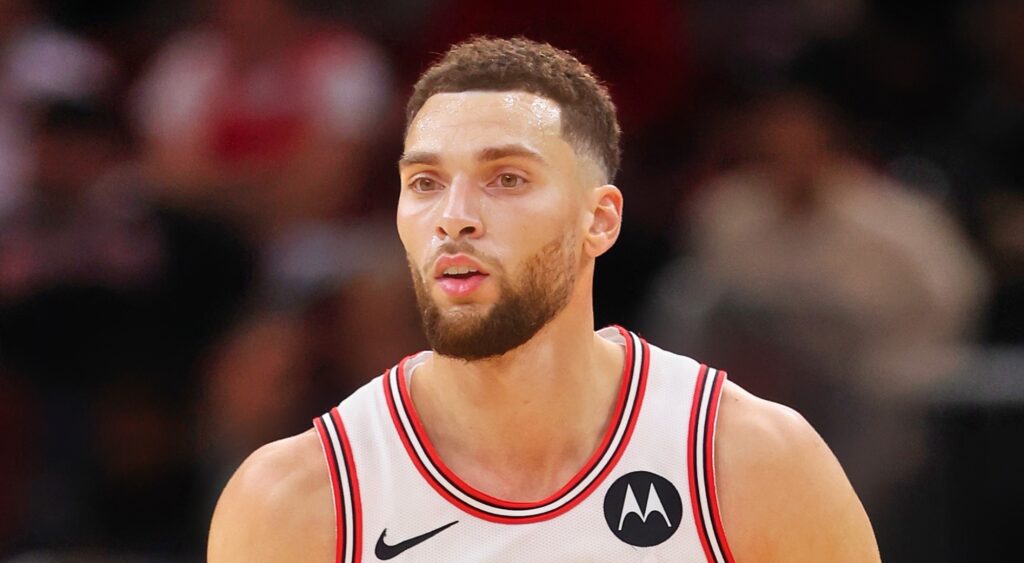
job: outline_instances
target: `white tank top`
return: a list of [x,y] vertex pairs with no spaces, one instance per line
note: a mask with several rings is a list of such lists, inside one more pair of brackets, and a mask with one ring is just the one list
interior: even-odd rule
[[732,562],[722,529],[714,480],[714,436],[717,409],[726,374],[658,348],[620,327],[608,327],[597,334],[625,348],[625,365],[614,417],[597,451],[573,479],[550,497],[540,502],[513,502],[495,498],[463,482],[440,461],[428,440],[409,396],[409,378],[431,352],[412,355],[350,396],[330,412],[314,420],[324,450],[333,491],[337,531],[336,561],[346,563],[383,561],[466,562]]

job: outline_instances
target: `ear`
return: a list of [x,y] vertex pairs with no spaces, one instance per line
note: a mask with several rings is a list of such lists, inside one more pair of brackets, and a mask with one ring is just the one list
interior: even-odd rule
[[621,192],[616,186],[608,184],[594,189],[591,193],[590,202],[589,225],[584,240],[584,250],[587,255],[595,258],[605,253],[613,246],[619,235],[621,227],[623,200]]

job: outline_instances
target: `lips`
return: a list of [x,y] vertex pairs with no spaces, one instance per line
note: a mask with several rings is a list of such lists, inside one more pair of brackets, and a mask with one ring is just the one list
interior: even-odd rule
[[485,276],[489,274],[477,261],[466,255],[462,254],[454,255],[443,255],[436,260],[434,267],[434,276],[436,280],[449,275],[465,273],[465,269]]
[[489,273],[475,260],[463,254],[441,256],[434,264],[434,277],[442,291],[451,297],[456,298],[466,297],[475,291],[489,277]]

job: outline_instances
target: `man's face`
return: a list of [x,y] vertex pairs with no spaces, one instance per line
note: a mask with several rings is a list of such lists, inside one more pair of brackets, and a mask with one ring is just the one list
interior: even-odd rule
[[498,356],[525,343],[567,305],[580,267],[580,243],[584,213],[586,172],[571,145],[561,137],[561,111],[555,102],[523,92],[467,92],[435,95],[428,99],[410,126],[400,167],[402,188],[397,213],[398,230],[406,250],[428,341],[437,353],[471,361]]

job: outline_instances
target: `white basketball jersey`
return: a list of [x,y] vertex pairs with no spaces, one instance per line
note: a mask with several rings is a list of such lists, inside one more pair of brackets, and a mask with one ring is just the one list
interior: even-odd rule
[[624,347],[626,360],[615,414],[597,451],[570,482],[542,502],[515,502],[499,499],[471,487],[450,471],[434,452],[410,399],[409,382],[413,371],[428,357],[429,351],[410,356],[314,422],[323,446],[333,490],[337,527],[336,561],[346,563],[381,560],[439,562],[732,562],[718,512],[714,476],[714,438],[716,413],[726,374],[653,346],[620,327],[608,327],[597,334]]

